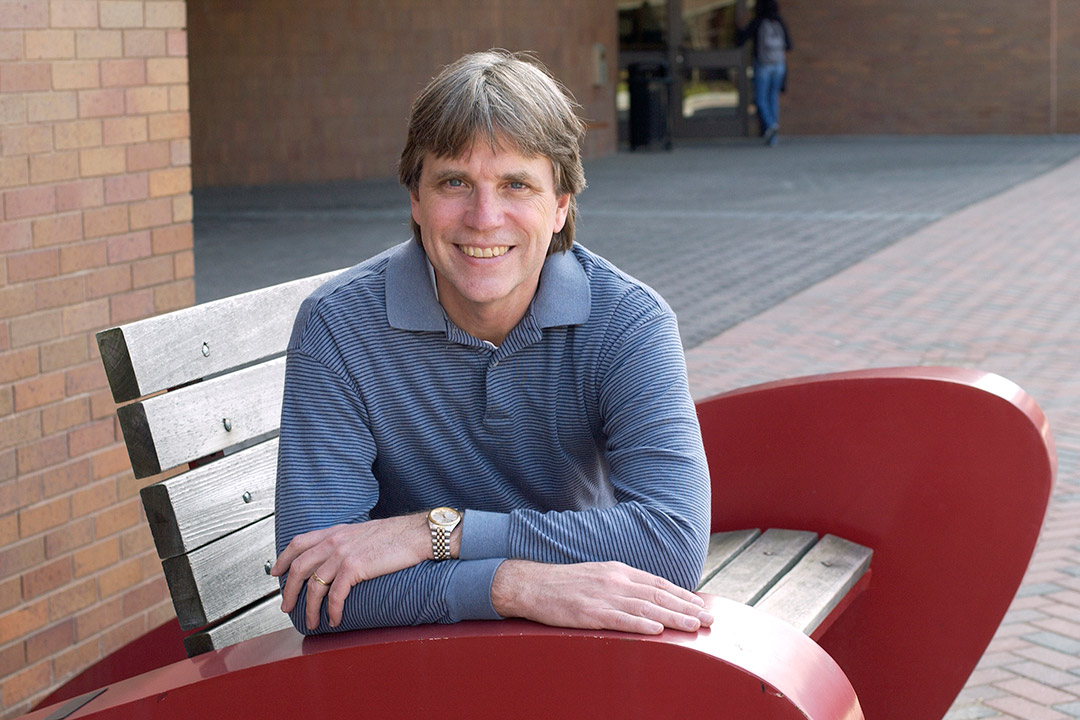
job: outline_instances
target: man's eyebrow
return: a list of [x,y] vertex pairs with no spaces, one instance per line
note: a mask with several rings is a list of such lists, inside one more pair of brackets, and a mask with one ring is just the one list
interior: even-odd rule
[[464,171],[454,168],[449,168],[440,171],[434,174],[432,181],[437,184],[450,179],[460,178],[466,175]]
[[501,176],[503,181],[510,182],[519,182],[525,184],[532,185],[538,182],[537,176],[527,171],[521,170],[523,171],[513,171],[505,173]]

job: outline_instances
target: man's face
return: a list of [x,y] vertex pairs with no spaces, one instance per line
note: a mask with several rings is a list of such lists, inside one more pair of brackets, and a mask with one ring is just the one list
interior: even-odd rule
[[441,158],[429,153],[424,159],[417,191],[411,195],[412,217],[421,228],[422,244],[436,274],[440,302],[453,322],[478,337],[499,343],[524,314],[535,292],[552,235],[563,228],[569,204],[569,195],[555,195],[552,163],[547,157],[525,157],[504,141],[494,152],[489,143],[480,140],[458,158]]

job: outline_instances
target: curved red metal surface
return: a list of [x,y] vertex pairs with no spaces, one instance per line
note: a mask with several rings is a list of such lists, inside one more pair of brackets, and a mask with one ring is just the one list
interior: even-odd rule
[[181,630],[178,621],[174,618],[121,647],[63,684],[40,702],[36,707],[46,707],[186,658],[187,656],[183,643],[184,638],[191,633]]
[[[515,620],[390,629],[308,638],[286,629],[114,684],[69,717],[73,718],[143,718],[187,720],[195,714],[243,719],[316,715],[335,718],[347,709],[361,709],[369,717],[410,717],[432,713],[471,717],[641,717],[696,717],[773,720],[862,720],[863,716],[851,685],[834,661],[811,640],[784,623],[748,607],[710,596],[706,598],[718,620],[712,629],[693,634],[668,631],[654,638],[599,631],[568,631]],[[52,710],[48,707],[26,717],[43,718]]]
[[979,660],[1015,595],[1035,546],[1051,492],[1056,460],[1047,420],[1030,397],[1008,379],[971,369],[905,368],[842,373],[776,382],[719,395],[697,405],[713,479],[713,531],[749,527],[789,527],[833,533],[874,548],[870,586],[819,640],[849,677],[869,718],[904,720],[942,718]]

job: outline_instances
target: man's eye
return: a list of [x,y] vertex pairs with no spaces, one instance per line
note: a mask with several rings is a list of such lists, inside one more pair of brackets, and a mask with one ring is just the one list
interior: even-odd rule
[[509,184],[512,189],[525,189],[527,186],[522,182],[518,181],[514,181]]
[[457,178],[451,178],[446,181],[446,185],[450,187],[456,187],[454,188],[462,187],[463,183],[461,179]]

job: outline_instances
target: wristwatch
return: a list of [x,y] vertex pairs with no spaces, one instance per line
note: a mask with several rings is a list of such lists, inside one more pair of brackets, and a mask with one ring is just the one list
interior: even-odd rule
[[443,561],[451,558],[450,551],[450,534],[462,520],[462,512],[449,507],[438,507],[431,510],[428,514],[428,525],[431,532],[433,555],[434,561]]

